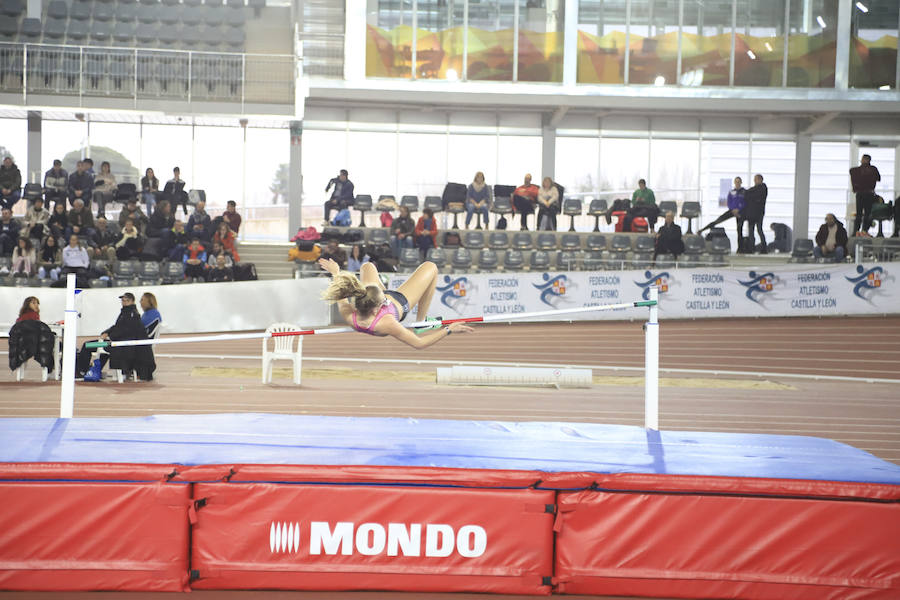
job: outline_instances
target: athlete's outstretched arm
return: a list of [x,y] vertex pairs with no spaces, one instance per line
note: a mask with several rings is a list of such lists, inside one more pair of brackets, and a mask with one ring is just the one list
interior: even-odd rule
[[447,327],[430,331],[422,335],[418,335],[406,328],[400,323],[393,321],[385,332],[389,335],[410,346],[417,349],[424,349],[451,335],[451,331],[454,334],[474,332],[472,328],[462,323],[454,323]]

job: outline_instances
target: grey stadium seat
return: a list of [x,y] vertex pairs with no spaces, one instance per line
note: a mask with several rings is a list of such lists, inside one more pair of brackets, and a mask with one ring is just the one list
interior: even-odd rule
[[619,234],[621,235],[614,235],[611,242],[610,250],[616,252],[623,252],[631,249],[631,240],[630,236]]
[[587,215],[595,217],[595,224],[593,230],[595,232],[599,232],[599,219],[601,216],[605,216],[608,210],[608,204],[606,199],[596,199],[591,201]]
[[504,250],[510,248],[509,235],[505,232],[492,232],[489,236],[489,248],[496,250]]
[[498,257],[496,251],[489,249],[482,249],[479,255],[478,264],[479,270],[486,271],[491,271],[496,269],[498,264]]
[[385,228],[374,228],[369,230],[368,240],[370,244],[376,245],[379,244],[389,243],[390,239],[390,233],[389,229]]
[[553,250],[557,248],[557,238],[555,234],[551,233],[539,233],[537,236],[536,248],[540,250]]
[[565,251],[559,251],[556,256],[556,265],[558,269],[571,271],[572,270],[577,270],[578,256],[577,252],[563,250]]
[[589,235],[586,242],[586,248],[589,250],[607,250],[607,240],[605,236],[600,234],[596,234],[594,235]]
[[524,258],[522,252],[518,250],[508,250],[504,257],[504,269],[511,270],[518,270],[522,268],[524,264]]
[[512,247],[521,250],[527,250],[533,248],[533,243],[532,238],[530,233],[526,232],[518,232],[513,235]]
[[472,265],[472,256],[469,250],[461,247],[455,250],[452,255],[451,263],[454,270],[461,270],[463,271],[471,269]]
[[685,245],[685,254],[698,255],[703,253],[705,246],[703,239],[699,236],[695,235],[684,236],[683,241]]
[[443,248],[429,248],[427,255],[427,259],[435,264],[439,268],[437,269],[442,269],[446,266],[447,260],[446,254]]
[[577,250],[581,248],[581,238],[576,234],[566,233],[568,234],[563,234],[560,240],[560,248],[564,250]]
[[573,232],[575,231],[574,221],[574,217],[582,215],[583,205],[582,200],[572,198],[563,200],[563,214],[569,216],[570,216],[570,226],[568,231]]
[[585,255],[583,262],[583,270],[602,270],[605,266],[603,259],[603,253],[600,251],[588,251]]
[[812,255],[814,244],[811,239],[799,238],[794,240],[790,261],[793,262],[797,262],[801,263],[808,262]]
[[463,247],[470,249],[482,249],[485,245],[485,239],[482,231],[468,231],[463,234]]
[[406,272],[410,272],[418,266],[420,261],[419,251],[415,248],[402,248],[399,260],[399,267]]
[[635,239],[634,246],[634,250],[641,252],[652,251],[655,247],[655,237],[648,235],[640,235]]
[[537,250],[532,252],[529,260],[531,270],[545,270],[549,268],[551,263],[549,252],[542,250]]
[[405,195],[401,197],[400,205],[401,207],[405,206],[409,209],[410,213],[418,212],[419,208],[419,200],[417,196],[411,195]]

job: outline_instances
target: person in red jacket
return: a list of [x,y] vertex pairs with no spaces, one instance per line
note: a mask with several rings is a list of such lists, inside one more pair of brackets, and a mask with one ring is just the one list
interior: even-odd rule
[[213,238],[213,242],[219,242],[227,252],[231,255],[234,262],[240,262],[240,258],[235,246],[236,240],[236,235],[229,227],[228,223],[223,221],[219,223],[218,229]]
[[40,302],[38,298],[32,296],[26,298],[19,312],[19,315],[16,321],[16,323],[27,320],[35,320],[40,321]]
[[430,208],[425,208],[422,215],[418,220],[414,232],[415,243],[423,257],[426,257],[429,249],[433,247],[437,247],[437,227],[433,212]]

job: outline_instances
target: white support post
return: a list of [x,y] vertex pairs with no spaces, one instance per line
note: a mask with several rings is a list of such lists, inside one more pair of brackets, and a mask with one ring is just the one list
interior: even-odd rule
[[658,419],[659,410],[658,405],[659,375],[659,334],[658,311],[658,288],[651,286],[649,300],[657,303],[650,306],[648,322],[644,325],[645,335],[645,429],[659,430]]
[[61,372],[60,418],[72,418],[74,407],[74,384],[77,329],[77,311],[75,307],[76,277],[74,273],[67,274],[66,305],[64,320],[63,354]]

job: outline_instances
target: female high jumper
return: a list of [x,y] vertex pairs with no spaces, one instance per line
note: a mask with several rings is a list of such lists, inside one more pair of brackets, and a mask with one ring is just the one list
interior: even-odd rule
[[348,325],[361,332],[377,336],[391,336],[417,349],[423,349],[454,333],[472,333],[472,328],[461,323],[456,323],[418,335],[400,324],[410,311],[411,306],[415,304],[418,321],[424,321],[435,290],[438,273],[436,264],[425,261],[416,270],[396,291],[385,289],[375,266],[371,263],[362,264],[359,279],[354,274],[340,270],[338,264],[331,259],[319,259],[319,265],[332,275],[332,282],[322,295],[323,299],[337,303],[341,314]]

